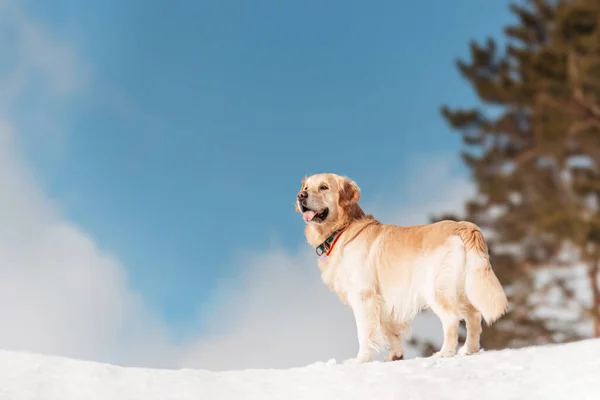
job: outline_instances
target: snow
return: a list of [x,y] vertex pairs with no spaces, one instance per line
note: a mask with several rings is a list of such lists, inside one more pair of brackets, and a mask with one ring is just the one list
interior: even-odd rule
[[56,400],[125,400],[136,399],[151,400],[192,399],[196,400],[229,399],[241,400],[246,399],[345,399],[424,399],[431,400],[444,399],[477,400],[510,399],[579,400],[600,398],[600,339],[567,344],[498,351],[481,352],[473,356],[444,359],[421,358],[391,363],[373,363],[357,365],[340,365],[333,361],[316,363],[306,367],[283,370],[250,370],[215,372],[196,370],[165,370],[123,367],[51,356],[19,352],[0,351],[0,400],[18,400],[33,399]]

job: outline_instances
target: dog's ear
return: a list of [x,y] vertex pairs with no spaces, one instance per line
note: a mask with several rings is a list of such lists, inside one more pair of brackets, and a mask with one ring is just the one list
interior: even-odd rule
[[353,204],[357,203],[360,198],[360,189],[356,183],[347,177],[346,176],[340,178],[339,184],[340,198],[341,203],[349,204]]
[[[304,190],[305,185],[306,181],[306,179],[308,178],[304,177],[301,182],[301,187],[300,191]],[[295,204],[295,208],[296,212],[300,212],[301,211],[299,207],[298,206],[298,202],[296,199]]]

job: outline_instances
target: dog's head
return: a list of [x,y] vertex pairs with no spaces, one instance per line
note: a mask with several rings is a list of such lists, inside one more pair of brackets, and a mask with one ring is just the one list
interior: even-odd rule
[[328,173],[322,173],[305,178],[302,182],[302,187],[297,195],[296,206],[296,211],[301,212],[304,220],[308,225],[321,228],[336,227],[345,221],[354,216],[359,212],[362,213],[357,203],[360,197],[360,190],[356,183],[346,177]]

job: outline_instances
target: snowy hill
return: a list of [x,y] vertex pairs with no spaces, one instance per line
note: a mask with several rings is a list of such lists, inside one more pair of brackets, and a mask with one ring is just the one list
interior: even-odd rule
[[424,399],[428,400],[447,399],[461,400],[474,399],[530,399],[559,400],[600,399],[600,340],[589,340],[571,344],[481,353],[470,357],[449,359],[418,359],[389,363],[375,363],[359,365],[337,365],[333,362],[315,364],[302,368],[283,370],[253,370],[218,372],[187,370],[158,370],[120,367],[104,364],[18,352],[0,351],[0,400],[15,400],[37,399],[52,400],[117,400],[132,399],[155,400],[184,399],[204,400],[221,399],[345,399]]

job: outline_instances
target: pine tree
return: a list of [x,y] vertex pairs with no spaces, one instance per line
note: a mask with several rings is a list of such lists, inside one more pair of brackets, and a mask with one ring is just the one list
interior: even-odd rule
[[[451,127],[461,133],[465,147],[462,156],[478,188],[478,195],[468,203],[465,217],[484,228],[490,247],[492,264],[508,294],[511,308],[509,314],[483,333],[484,347],[493,348],[575,340],[592,335],[600,338],[600,291],[599,287],[600,225],[600,0],[533,0],[522,4],[511,4],[510,9],[518,18],[518,24],[504,28],[507,42],[502,50],[491,37],[482,45],[471,42],[471,61],[457,60],[458,69],[478,95],[481,104],[477,108],[452,110],[444,105],[441,112]],[[575,265],[584,265],[586,288],[572,288],[572,276],[577,270]],[[586,325],[593,328],[587,331],[581,327]]]

